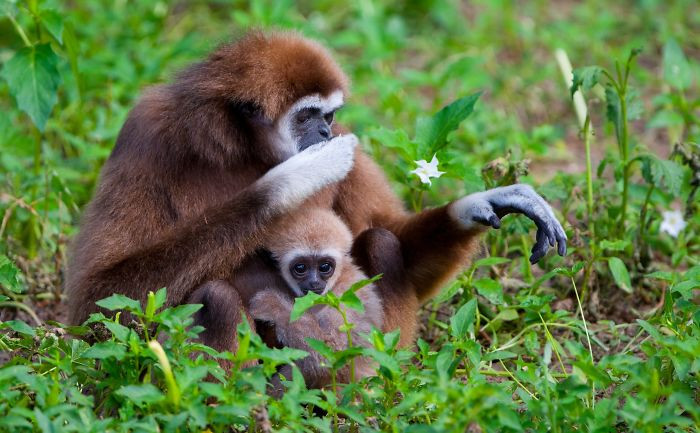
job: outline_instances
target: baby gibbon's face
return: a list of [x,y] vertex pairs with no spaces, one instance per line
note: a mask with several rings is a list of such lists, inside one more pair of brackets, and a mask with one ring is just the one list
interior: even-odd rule
[[336,259],[329,255],[301,255],[294,257],[283,271],[287,273],[287,281],[292,283],[295,287],[293,288],[297,295],[301,296],[305,295],[309,292],[314,292],[318,294],[324,294],[336,270]]

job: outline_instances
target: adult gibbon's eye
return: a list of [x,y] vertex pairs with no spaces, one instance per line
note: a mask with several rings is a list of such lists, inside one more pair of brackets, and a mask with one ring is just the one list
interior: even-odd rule
[[322,273],[328,273],[332,271],[333,269],[333,265],[329,262],[324,262],[319,265],[319,271]]
[[293,266],[293,270],[295,274],[301,275],[305,273],[307,269],[306,265],[302,263],[298,263]]
[[324,118],[325,122],[329,125],[332,124],[332,123],[334,119],[334,112],[330,112],[326,114],[325,113]]
[[311,117],[310,113],[307,111],[303,111],[297,115],[296,120],[299,124],[302,124],[308,121]]

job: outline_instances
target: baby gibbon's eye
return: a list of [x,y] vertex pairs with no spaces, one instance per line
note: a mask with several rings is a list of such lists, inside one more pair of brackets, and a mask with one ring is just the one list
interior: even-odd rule
[[329,112],[324,115],[324,119],[327,124],[330,125],[331,125],[334,119],[334,112]]
[[294,273],[298,275],[303,275],[306,271],[307,270],[307,266],[305,264],[301,263],[296,263],[292,268]]
[[319,266],[319,271],[322,273],[328,273],[332,271],[333,269],[333,265],[329,262],[322,262]]

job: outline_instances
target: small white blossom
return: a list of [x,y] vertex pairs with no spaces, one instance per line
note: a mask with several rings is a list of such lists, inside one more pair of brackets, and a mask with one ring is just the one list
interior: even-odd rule
[[662,213],[663,217],[663,220],[660,226],[660,231],[667,233],[674,238],[678,236],[681,231],[685,228],[687,224],[684,220],[681,211],[676,210],[674,211],[665,211]]
[[420,160],[415,162],[419,167],[409,173],[415,174],[419,177],[421,182],[425,184],[432,185],[430,178],[439,178],[444,172],[438,171],[438,160],[435,154],[430,162],[426,162],[426,160]]

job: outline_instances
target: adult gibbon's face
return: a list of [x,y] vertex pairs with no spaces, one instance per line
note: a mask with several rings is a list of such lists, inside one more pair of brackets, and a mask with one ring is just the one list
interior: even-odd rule
[[325,113],[318,107],[306,107],[296,113],[292,121],[292,126],[294,134],[298,138],[297,142],[299,152],[314,144],[328,140],[332,137],[331,130],[331,126],[333,122],[335,110]]
[[313,145],[333,138],[331,130],[335,113],[343,104],[343,92],[339,90],[325,96],[316,94],[303,97],[294,103],[281,118],[276,125],[276,141],[278,150],[285,159]]

